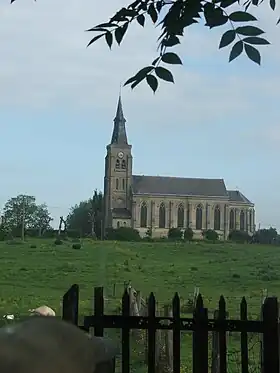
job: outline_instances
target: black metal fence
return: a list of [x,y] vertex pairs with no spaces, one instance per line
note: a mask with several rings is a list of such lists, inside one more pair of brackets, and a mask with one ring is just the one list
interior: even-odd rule
[[93,315],[85,316],[82,325],[78,325],[79,291],[78,285],[73,285],[63,297],[63,318],[88,332],[93,327],[95,336],[103,336],[105,329],[121,329],[122,351],[121,361],[122,373],[130,373],[130,330],[137,329],[146,330],[148,335],[148,373],[156,373],[155,357],[156,353],[156,330],[173,330],[173,373],[180,373],[181,331],[192,331],[193,337],[192,353],[193,357],[193,373],[208,373],[208,333],[216,331],[218,335],[219,363],[217,367],[217,373],[224,373],[228,372],[227,359],[227,332],[240,332],[241,365],[240,372],[249,373],[248,342],[248,333],[260,333],[262,337],[261,373],[279,373],[279,345],[278,302],[276,297],[266,298],[261,310],[262,320],[247,320],[247,300],[243,297],[240,306],[240,320],[227,319],[226,303],[224,297],[220,296],[217,318],[209,319],[208,310],[204,307],[202,295],[198,296],[192,318],[185,318],[180,316],[180,298],[176,292],[172,302],[173,317],[162,317],[156,315],[156,299],[152,292],[147,300],[148,315],[144,317],[140,316],[130,316],[130,304],[129,293],[125,290],[122,300],[122,306],[121,315],[104,315],[104,299],[102,287],[95,287],[94,292],[94,308]]

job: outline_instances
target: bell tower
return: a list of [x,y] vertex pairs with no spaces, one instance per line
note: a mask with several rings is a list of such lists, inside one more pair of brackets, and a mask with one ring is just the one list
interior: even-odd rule
[[132,181],[132,157],[131,150],[132,146],[128,144],[126,129],[126,121],[123,112],[121,96],[119,97],[116,114],[114,121],[114,126],[110,144],[106,146],[107,152],[105,159],[104,195],[104,229],[111,228],[109,227],[116,228],[122,226],[130,227],[132,219],[132,193],[131,189]]

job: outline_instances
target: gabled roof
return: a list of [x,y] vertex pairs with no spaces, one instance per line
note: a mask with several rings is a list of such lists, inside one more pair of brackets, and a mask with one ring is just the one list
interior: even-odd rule
[[232,202],[251,204],[253,204],[250,200],[245,197],[240,191],[236,190],[228,190],[229,201],[230,200]]
[[164,177],[162,176],[149,176],[133,175],[133,184],[132,189],[134,194],[166,195],[194,196],[213,197],[221,197],[228,198],[228,196],[224,181],[223,179],[215,179],[193,178]]

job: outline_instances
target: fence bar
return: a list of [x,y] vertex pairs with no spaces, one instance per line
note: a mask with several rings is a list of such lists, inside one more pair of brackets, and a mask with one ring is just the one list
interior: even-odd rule
[[193,333],[193,373],[208,373],[208,327],[207,329],[208,321],[208,310],[203,307],[203,301],[200,293],[197,298],[195,307],[193,315],[195,322],[195,329]]
[[98,318],[98,322],[94,324],[94,335],[97,336],[102,337],[104,334],[104,328],[103,321],[102,317],[104,316],[104,302],[103,287],[95,287],[94,290],[94,315]]
[[75,325],[78,325],[78,317],[79,297],[79,287],[77,284],[73,284],[69,290],[65,293],[63,297],[62,314],[62,319]]
[[279,373],[279,346],[278,323],[278,302],[276,297],[269,297],[264,301],[263,308],[263,321],[264,325],[263,342],[263,373]]
[[180,299],[178,293],[176,293],[173,299],[172,305],[173,317],[173,373],[180,373],[180,367],[181,357],[180,359],[181,351],[181,330],[180,325],[181,327],[180,312]]
[[156,346],[155,348],[156,342],[156,322],[155,318],[156,314],[156,302],[155,297],[153,293],[151,293],[148,299],[148,373],[155,373],[155,369],[156,361],[155,362],[156,354]]
[[[122,327],[122,373],[129,373],[130,369],[130,329],[128,324],[127,326],[125,322],[124,323]],[[126,288],[123,296],[122,299],[122,316],[125,317],[129,317],[130,315],[130,296],[127,290]]]
[[[219,366],[220,370],[219,373],[227,373],[227,347],[226,330],[220,330],[218,339],[220,340],[218,341],[219,347]],[[226,319],[226,305],[225,300],[223,296],[221,296],[219,302],[219,314],[218,319],[222,321]]]
[[[248,343],[248,333],[244,331],[240,333],[241,349],[241,372],[244,373],[249,373],[249,366]],[[248,321],[247,314],[247,303],[245,297],[243,297],[240,306],[240,319],[244,321]]]

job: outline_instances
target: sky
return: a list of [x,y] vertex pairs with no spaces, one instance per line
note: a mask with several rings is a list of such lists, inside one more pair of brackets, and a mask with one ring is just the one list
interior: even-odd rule
[[[90,197],[95,188],[103,189],[105,151],[111,137],[120,84],[157,57],[157,37],[160,31],[148,22],[144,30],[139,24],[130,27],[121,47],[115,46],[110,50],[102,39],[86,49],[87,43],[93,35],[85,30],[105,21],[128,2],[119,0],[101,2],[96,0],[18,0],[11,6],[7,0],[2,0],[0,6],[0,129],[0,172],[1,178],[0,211],[8,199],[19,194],[35,195],[38,203],[46,203],[57,225],[59,216],[67,215],[70,207]],[[189,177],[224,178],[228,189],[238,189],[255,203],[257,221],[263,227],[273,226],[280,230],[280,173],[278,169],[280,157],[280,125],[279,120],[280,88],[280,27],[275,25],[280,13],[279,9],[272,13],[265,4],[253,12],[260,20],[255,24],[266,31],[266,37],[273,45],[260,47],[263,62],[261,68],[243,56],[228,64],[229,48],[218,50],[221,35],[227,28],[206,29],[202,23],[189,29],[179,47],[174,48],[183,61],[183,65],[172,68],[175,84],[162,83],[155,96],[146,84],[142,84],[132,91],[128,86],[122,89],[123,108],[127,123],[127,131],[134,157],[133,172],[138,174]]]

